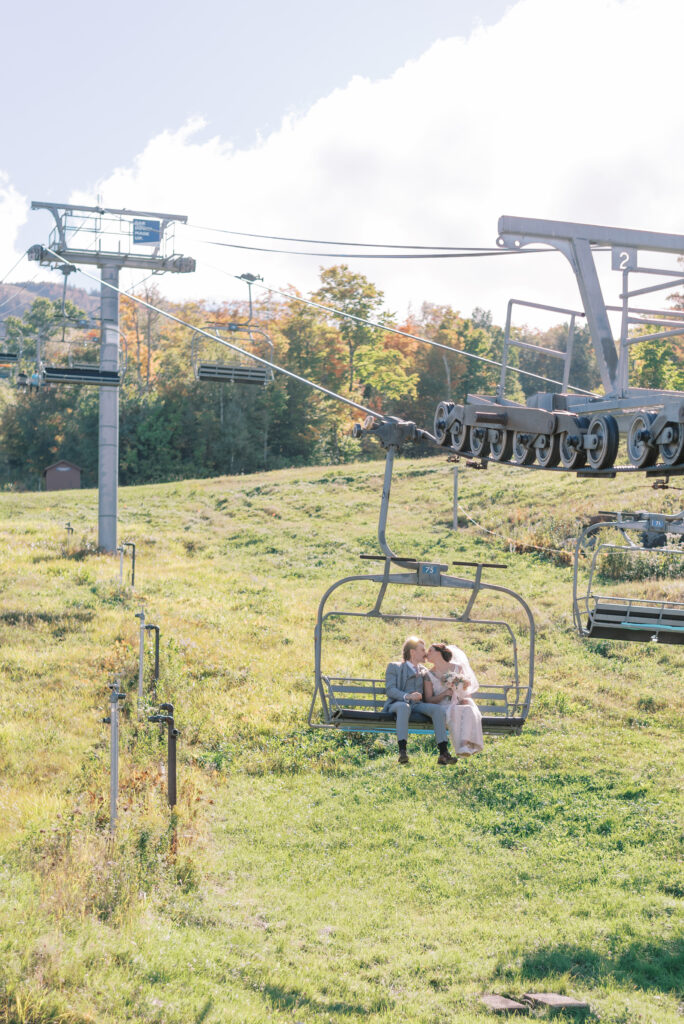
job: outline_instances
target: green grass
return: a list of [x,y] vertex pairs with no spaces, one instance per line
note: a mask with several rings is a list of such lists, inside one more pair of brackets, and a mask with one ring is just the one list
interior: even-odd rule
[[[460,474],[460,502],[484,528],[451,529],[451,470],[439,459],[397,462],[388,535],[395,550],[437,560],[476,559],[509,563],[485,578],[516,588],[533,608],[539,631],[535,701],[521,737],[486,739],[484,753],[451,769],[437,769],[432,742],[411,738],[409,768],[398,768],[392,737],[330,734],[305,727],[313,676],[313,621],[322,592],[339,576],[366,571],[357,554],[373,551],[383,465],[370,463],[125,489],[120,494],[120,537],[138,544],[137,594],[118,588],[118,559],[95,554],[96,493],[0,494],[0,932],[0,1023],[5,1024],[318,1022],[440,1024],[491,1020],[477,1000],[482,992],[560,991],[588,999],[592,1019],[615,1024],[681,1021],[684,969],[682,837],[682,653],[677,647],[581,641],[572,632],[570,544],[584,517],[606,507],[674,512],[680,493],[653,490],[640,478],[605,482],[499,468]],[[135,716],[139,600],[162,631],[162,673],[155,700],[173,700],[181,733],[178,809],[171,816],[164,799],[164,738]],[[128,695],[123,712],[120,817],[115,839],[108,836],[107,686],[118,674]],[[336,630],[332,650],[352,668],[374,669],[394,655],[400,627]],[[505,648],[494,632],[457,633],[483,680],[506,677]],[[631,583],[682,600],[680,580],[651,577]],[[395,600],[423,609],[443,596],[409,589]],[[63,550],[67,520],[76,530],[68,556]]]

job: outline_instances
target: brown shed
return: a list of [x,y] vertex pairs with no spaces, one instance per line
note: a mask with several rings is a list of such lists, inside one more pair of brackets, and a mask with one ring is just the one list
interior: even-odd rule
[[79,489],[81,485],[81,469],[74,464],[66,460],[61,460],[44,469],[43,476],[46,491],[70,489]]

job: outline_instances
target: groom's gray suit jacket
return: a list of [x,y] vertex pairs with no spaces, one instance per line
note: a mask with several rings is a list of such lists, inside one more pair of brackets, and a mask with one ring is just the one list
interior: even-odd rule
[[387,698],[384,708],[396,716],[398,740],[403,742],[407,739],[409,728],[409,716],[414,721],[424,721],[423,715],[432,720],[436,741],[439,745],[447,740],[445,709],[438,704],[426,703],[421,700],[410,707],[405,702],[405,696],[417,690],[423,695],[423,678],[415,672],[409,662],[397,662],[388,664],[385,679],[385,687]]
[[420,675],[415,672],[409,661],[391,663],[387,666],[385,678],[385,689],[388,698],[384,707],[386,712],[394,701],[403,701],[407,694],[418,691],[423,695],[423,681]]

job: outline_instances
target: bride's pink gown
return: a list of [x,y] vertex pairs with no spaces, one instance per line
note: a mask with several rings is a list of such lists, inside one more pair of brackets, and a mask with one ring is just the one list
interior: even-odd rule
[[[471,695],[479,689],[479,684],[464,652],[457,647],[449,645],[452,655],[452,659],[449,665],[458,671],[463,678],[455,689],[453,699],[441,703],[446,709],[447,725],[455,752],[459,756],[468,756],[483,750],[482,715]],[[434,696],[446,690],[445,684],[430,670],[429,675],[432,683]]]

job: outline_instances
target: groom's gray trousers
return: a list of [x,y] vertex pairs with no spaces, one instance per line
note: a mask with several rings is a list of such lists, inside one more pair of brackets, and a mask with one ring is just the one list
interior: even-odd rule
[[432,720],[437,744],[447,741],[446,716],[445,708],[437,704],[432,704],[421,701],[410,705],[405,700],[397,700],[388,705],[386,710],[396,716],[396,731],[398,740],[408,740],[409,719],[411,711],[418,711]]

